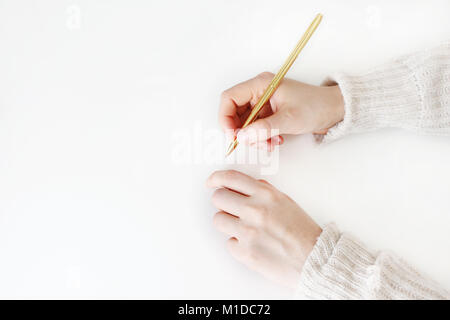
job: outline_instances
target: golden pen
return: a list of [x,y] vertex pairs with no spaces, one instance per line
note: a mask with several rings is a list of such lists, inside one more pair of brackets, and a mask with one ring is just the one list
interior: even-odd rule
[[[301,51],[304,47],[320,23],[323,16],[319,13],[315,18],[302,37],[299,41],[294,49],[278,72],[274,77],[269,85],[264,92],[260,99],[254,107],[242,127],[242,129],[246,127],[254,121],[255,121],[259,112],[265,104],[270,98],[278,87],[281,81],[284,77],[298,56]],[[238,144],[237,138],[235,137],[233,143],[232,141],[229,147],[226,156],[230,155],[234,151]]]

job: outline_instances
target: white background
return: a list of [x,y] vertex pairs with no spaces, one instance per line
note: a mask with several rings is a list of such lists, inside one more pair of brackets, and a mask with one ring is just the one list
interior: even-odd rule
[[[329,74],[339,70],[354,73],[402,54],[436,45],[450,37],[450,1],[261,1],[128,1],[97,0],[49,1],[0,0],[0,298],[290,298],[290,292],[273,285],[234,261],[225,250],[225,238],[212,228],[211,219],[214,211],[203,182],[214,169],[226,167],[240,169],[255,176],[260,173],[258,165],[239,166],[226,164],[210,165],[203,162],[180,164],[173,163],[173,133],[183,131],[193,136],[194,127],[217,128],[218,98],[222,90],[266,70],[276,72],[317,12],[324,13],[323,22],[287,76],[317,85]],[[289,137],[280,151],[280,168],[276,174],[264,177],[295,199],[320,224],[335,220],[343,230],[351,232],[375,249],[392,249],[428,275],[450,288],[450,138],[420,136],[396,130],[383,131],[347,137],[322,148],[315,146],[311,136]]]

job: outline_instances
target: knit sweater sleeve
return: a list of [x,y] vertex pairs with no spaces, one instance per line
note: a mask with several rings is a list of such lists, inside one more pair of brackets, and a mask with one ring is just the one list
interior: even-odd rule
[[379,128],[389,127],[402,128],[426,134],[443,135],[450,135],[450,40],[440,46],[433,49],[404,56],[359,75],[351,75],[344,73],[339,73],[332,76],[325,81],[325,85],[338,84],[343,95],[345,107],[345,115],[343,120],[332,128],[328,132],[323,138],[324,142],[331,141],[348,134],[375,130]]
[[382,251],[378,253],[373,252],[366,248],[362,243],[350,236],[339,231],[335,224],[329,224],[324,228],[311,253],[304,264],[296,296],[302,299],[450,299],[450,293],[431,280],[423,276],[401,259],[389,252]]

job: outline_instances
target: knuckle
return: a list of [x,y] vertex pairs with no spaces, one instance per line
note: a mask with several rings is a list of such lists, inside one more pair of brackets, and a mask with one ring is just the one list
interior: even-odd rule
[[231,180],[236,179],[239,174],[236,170],[227,170],[223,171],[223,178],[226,180]]
[[221,100],[225,100],[229,98],[230,94],[229,96],[229,89],[228,89],[226,90],[225,90],[221,93],[220,98],[221,96]]
[[274,74],[270,72],[266,71],[265,71],[261,73],[257,76],[257,77],[261,79],[265,80],[273,78]]
[[270,202],[279,201],[282,193],[280,192],[267,181],[263,179],[259,179],[260,183],[261,182],[259,190],[259,193],[263,199],[267,200]]
[[267,207],[263,206],[262,205],[258,212],[259,217],[262,222],[263,220],[263,222],[267,220],[269,215],[269,211]]
[[268,210],[264,205],[248,204],[246,208],[246,210],[252,218],[257,224],[261,225],[265,224],[266,221],[268,217]]
[[255,218],[258,224],[262,226],[268,224],[269,216],[269,211],[265,206],[261,206],[258,210],[255,215]]
[[273,200],[274,194],[273,190],[270,189],[266,186],[262,186],[259,192],[262,198],[266,199],[264,200],[269,200],[269,201]]
[[250,242],[255,242],[258,237],[258,232],[256,228],[245,226],[247,227],[243,227],[243,232],[242,230],[243,235],[249,243]]
[[297,114],[296,110],[294,110],[289,108],[287,109],[286,110],[284,114],[285,119],[288,120],[293,120],[297,118]]
[[279,196],[277,192],[269,188],[265,188],[264,191],[264,195],[266,199],[270,202],[277,202],[279,200]]
[[245,204],[244,208],[243,208],[245,212],[246,212],[251,216],[257,215],[259,210],[259,206],[256,204],[250,203],[246,203],[248,204]]

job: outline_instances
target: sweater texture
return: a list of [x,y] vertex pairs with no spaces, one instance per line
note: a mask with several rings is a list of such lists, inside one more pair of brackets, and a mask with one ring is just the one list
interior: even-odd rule
[[[344,99],[345,115],[343,120],[332,128],[321,139],[326,143],[350,134],[371,131],[382,128],[400,128],[424,134],[443,135],[450,135],[450,41],[436,48],[404,56],[359,75],[351,75],[344,73],[335,74],[325,81],[325,85],[339,84]],[[393,253],[386,251],[374,252],[365,247],[360,241],[345,233],[341,233],[335,224],[331,223],[323,228],[323,231],[304,265],[296,294],[298,298],[313,299],[450,299],[450,293],[438,284],[422,275],[407,263]]]

